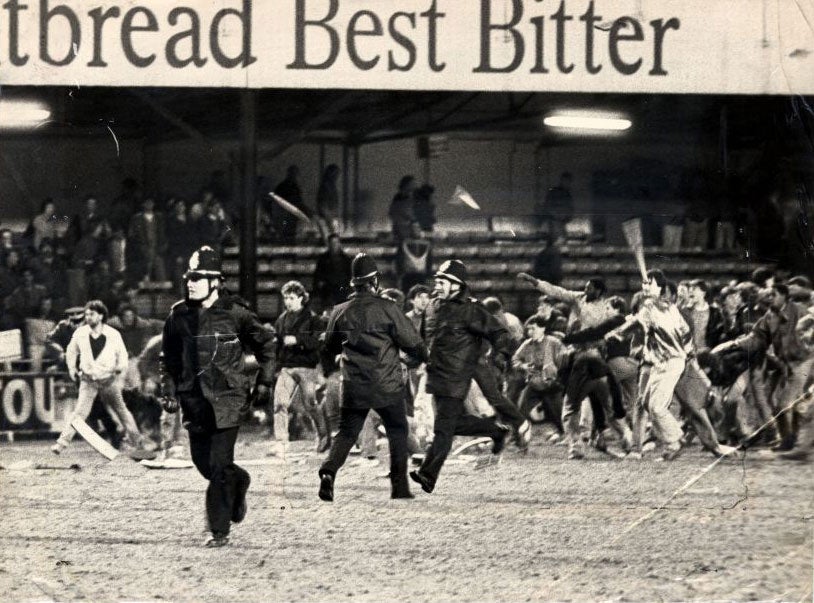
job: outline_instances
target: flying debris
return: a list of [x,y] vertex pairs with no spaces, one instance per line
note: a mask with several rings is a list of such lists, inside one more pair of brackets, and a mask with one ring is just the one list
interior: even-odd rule
[[294,205],[273,192],[268,193],[278,205],[286,211],[293,215],[298,219],[310,225],[311,220],[304,212]]
[[463,204],[468,206],[473,209],[477,210],[481,209],[477,202],[473,198],[462,186],[458,185],[457,184],[454,192],[448,203],[451,205],[459,205]]

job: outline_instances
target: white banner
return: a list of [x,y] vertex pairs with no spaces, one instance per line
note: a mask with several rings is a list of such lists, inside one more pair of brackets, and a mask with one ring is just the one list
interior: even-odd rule
[[445,90],[777,94],[814,94],[814,3],[810,0],[459,0],[224,0],[211,2],[167,0],[9,0],[0,6],[0,85],[171,86],[280,88],[345,88]]

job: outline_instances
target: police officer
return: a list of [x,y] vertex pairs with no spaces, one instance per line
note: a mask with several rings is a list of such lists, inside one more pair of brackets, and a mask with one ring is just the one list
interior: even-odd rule
[[493,455],[500,455],[512,428],[493,418],[476,417],[465,412],[464,400],[476,371],[484,340],[491,344],[494,353],[504,365],[511,352],[511,338],[507,329],[481,304],[469,297],[465,264],[458,260],[448,260],[441,265],[435,276],[435,297],[427,308],[424,324],[424,333],[429,349],[429,360],[427,366],[427,392],[433,394],[436,408],[433,441],[419,470],[409,473],[427,494],[433,491],[440,471],[450,451],[454,435],[478,435],[491,437],[494,443],[492,449]]
[[209,482],[206,494],[206,508],[211,536],[206,543],[207,548],[227,545],[231,522],[240,523],[246,514],[246,494],[250,481],[249,473],[234,463],[234,450],[241,414],[248,408],[249,380],[245,373],[244,347],[253,353],[259,365],[256,388],[258,396],[267,398],[274,373],[274,348],[273,333],[262,325],[245,301],[223,289],[220,260],[213,248],[204,245],[192,254],[185,275],[187,297],[173,306],[164,325],[161,356],[162,382],[162,406],[169,412],[176,412],[180,406],[184,425],[189,433],[191,457],[197,469]]
[[405,407],[403,374],[400,362],[399,349],[419,364],[426,359],[426,350],[418,333],[410,321],[395,303],[378,295],[378,271],[375,263],[367,254],[359,253],[352,262],[352,293],[347,301],[335,307],[330,317],[323,352],[323,366],[328,374],[335,365],[337,356],[341,353],[342,391],[339,430],[328,457],[319,470],[320,481],[319,498],[325,501],[332,501],[335,477],[360,433],[370,409],[375,410],[382,420],[389,441],[391,492],[391,498],[412,498],[407,481],[408,450],[407,445],[408,424]]

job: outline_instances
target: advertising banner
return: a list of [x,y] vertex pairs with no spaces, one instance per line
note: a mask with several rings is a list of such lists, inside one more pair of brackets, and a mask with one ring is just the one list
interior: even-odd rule
[[607,92],[763,94],[814,94],[814,4],[809,0],[645,0],[223,0],[192,3],[173,0],[33,0],[9,0],[0,7],[0,85],[155,86]]

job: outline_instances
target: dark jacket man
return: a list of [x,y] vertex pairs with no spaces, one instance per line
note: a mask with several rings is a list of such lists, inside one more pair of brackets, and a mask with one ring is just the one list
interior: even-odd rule
[[427,366],[427,391],[433,394],[436,410],[433,441],[419,470],[409,474],[428,494],[433,491],[440,471],[450,451],[454,435],[479,435],[491,437],[494,442],[492,451],[497,459],[512,428],[492,418],[478,417],[465,413],[464,400],[471,380],[475,376],[484,341],[491,343],[495,356],[506,358],[511,352],[511,337],[507,329],[481,305],[468,298],[465,265],[458,260],[448,260],[441,265],[435,275],[435,298],[428,308],[424,324],[424,332],[429,349],[429,360]]
[[428,345],[430,358],[427,367],[427,393],[453,397],[465,397],[483,349],[482,344],[484,339],[489,341],[495,354],[507,357],[511,355],[512,341],[508,330],[478,302],[468,297],[465,292],[449,299],[433,299],[426,311],[424,326],[424,335]]
[[378,296],[378,271],[372,259],[365,254],[359,254],[353,259],[351,283],[355,290],[348,301],[335,307],[329,320],[323,354],[323,365],[327,375],[335,364],[335,358],[341,354],[342,384],[343,388],[339,432],[334,440],[329,456],[319,471],[321,481],[319,495],[322,500],[332,501],[335,475],[344,463],[361,430],[370,409],[375,409],[384,424],[390,447],[391,498],[412,498],[407,481],[407,435],[408,427],[404,397],[405,384],[398,351],[403,351],[417,361],[425,361],[427,357],[423,342],[410,321],[394,302]]
[[162,405],[167,412],[176,412],[180,403],[184,425],[189,431],[191,457],[197,469],[209,482],[206,498],[207,517],[212,535],[206,544],[209,548],[227,545],[231,522],[241,522],[246,514],[246,492],[250,483],[250,475],[234,462],[234,450],[242,411],[249,406],[249,380],[245,374],[244,349],[253,352],[259,366],[257,381],[258,396],[267,397],[274,373],[274,340],[272,330],[264,327],[242,299],[221,289],[220,260],[212,246],[204,246],[192,254],[185,274],[187,298],[173,306],[164,326],[162,339],[161,380]]
[[344,387],[347,393],[343,398],[343,403],[356,408],[380,408],[401,399],[404,383],[399,354],[400,349],[419,359],[423,348],[420,337],[410,321],[394,302],[376,295],[370,291],[361,291],[351,294],[349,301],[337,306],[331,316],[327,330],[324,352],[324,364],[332,366],[337,355],[342,354],[341,367]]
[[256,382],[270,386],[273,381],[274,340],[271,331],[265,328],[241,298],[229,294],[220,296],[209,309],[196,307],[185,301],[178,302],[172,308],[163,330],[163,358],[162,391],[165,395],[176,397],[181,401],[185,424],[195,424],[202,410],[185,404],[185,400],[194,397],[197,383],[201,394],[213,407],[218,429],[238,425],[242,412],[248,407],[247,396],[251,385],[245,373],[244,346],[255,355],[261,370]]
[[[285,311],[278,318],[274,326],[276,335],[277,347],[276,363],[278,367],[300,367],[315,368],[319,362],[320,336],[323,330],[323,323],[311,310],[306,307],[295,313]],[[294,335],[298,342],[292,346],[283,346],[283,338],[287,335]]]

